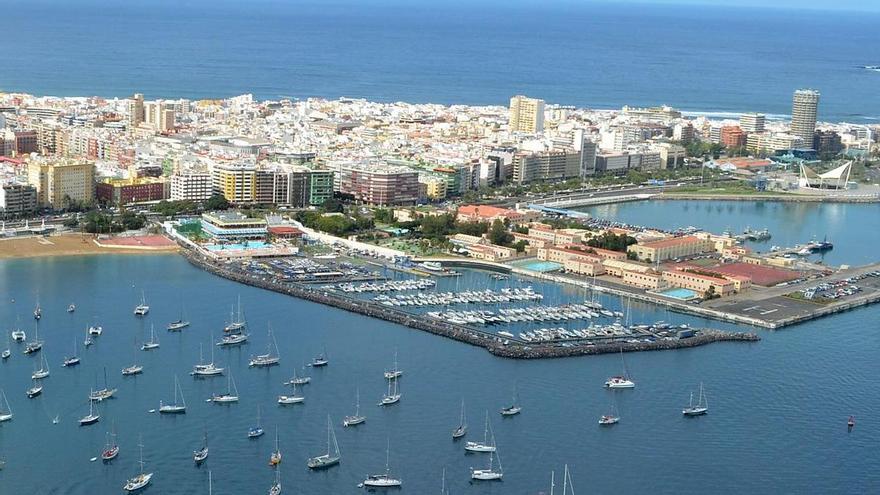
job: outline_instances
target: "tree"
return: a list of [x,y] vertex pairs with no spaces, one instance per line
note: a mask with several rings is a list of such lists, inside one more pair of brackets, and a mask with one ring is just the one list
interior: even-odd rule
[[479,237],[488,232],[489,228],[489,224],[486,222],[457,222],[455,225],[455,230],[460,233]]
[[383,208],[379,208],[373,211],[373,217],[375,222],[385,224],[393,224],[395,220],[394,219],[393,212],[391,209]]
[[321,207],[324,212],[331,213],[340,213],[344,212],[344,207],[343,203],[339,199],[333,198],[329,198],[325,200]]
[[525,251],[528,244],[529,243],[524,240],[520,240],[516,242],[510,247],[512,247],[519,253],[521,253]]
[[204,204],[205,209],[209,211],[220,210],[226,210],[231,206],[227,200],[224,196],[219,194],[215,194],[205,201]]
[[514,237],[507,229],[504,224],[500,219],[496,219],[493,223],[489,231],[489,239],[491,243],[502,246],[509,246],[513,241]]

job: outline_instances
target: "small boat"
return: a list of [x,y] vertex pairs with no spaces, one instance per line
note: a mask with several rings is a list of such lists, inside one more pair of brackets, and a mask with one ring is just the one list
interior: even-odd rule
[[518,405],[518,395],[514,387],[513,401],[511,405],[503,408],[499,411],[501,415],[507,417],[516,415],[520,413],[522,409],[522,407]]
[[151,336],[150,341],[143,343],[141,347],[141,351],[146,351],[156,349],[160,347],[160,344],[157,338],[156,338],[153,325],[151,325]]
[[94,343],[91,337],[87,335],[87,336],[83,343],[85,347],[89,347],[90,346]]
[[26,339],[26,335],[25,331],[18,329],[17,329],[11,332],[11,334],[12,340],[18,342],[24,342]]
[[170,404],[163,403],[160,399],[160,405],[157,411],[161,414],[181,414],[185,413],[187,408],[184,396],[180,387],[177,375],[174,376],[174,402]]
[[68,305],[67,310],[68,313],[73,313],[76,309],[76,305],[72,303]]
[[142,443],[139,443],[140,453],[140,457],[139,464],[141,468],[141,473],[132,478],[128,479],[123,487],[126,492],[134,492],[144,488],[149,484],[153,476],[153,473],[146,473],[144,470],[143,451],[143,447]]
[[484,440],[481,442],[468,441],[465,445],[465,452],[482,453],[488,453],[495,452],[496,448],[493,436],[490,444],[489,434],[490,428],[488,412],[486,410],[486,415],[484,433]]
[[28,398],[34,398],[41,395],[43,389],[42,385],[39,385],[35,379],[32,388],[27,389],[26,394]]
[[282,492],[282,486],[280,476],[280,470],[275,470],[275,479],[268,492],[268,495],[280,495]]
[[398,380],[399,379],[395,378],[388,381],[388,391],[381,400],[378,405],[383,406],[389,406],[397,403],[401,399],[401,395],[398,389]]
[[138,364],[134,364],[122,369],[121,372],[123,376],[131,376],[143,373],[143,366]]
[[283,456],[280,447],[278,432],[278,428],[276,425],[275,446],[275,450],[271,453],[269,462],[270,466],[276,466],[280,464]]
[[[327,435],[327,449],[326,453],[315,457],[309,458],[307,462],[307,467],[310,469],[324,469],[339,464],[341,458],[335,434],[331,424],[330,416],[328,414],[327,421],[328,432]],[[332,442],[332,449],[331,446],[331,440]]]
[[356,411],[354,415],[344,417],[343,423],[344,427],[355,426],[363,423],[367,420],[365,416],[360,415],[359,410],[359,388],[356,391]]
[[202,346],[200,343],[200,360],[199,364],[195,365],[191,374],[192,376],[201,377],[222,375],[225,368],[217,367],[214,362],[214,350],[212,345],[211,350],[211,362],[206,364],[203,360],[202,350]]
[[33,372],[32,377],[35,380],[47,378],[50,374],[48,363],[46,360],[45,356],[41,354],[41,368]]
[[8,359],[11,355],[11,350],[7,348],[7,349],[4,350],[0,356],[4,360]]
[[90,405],[89,414],[79,419],[79,425],[84,426],[94,424],[98,422],[100,418],[100,414],[93,410],[94,401],[89,401],[89,407]]
[[461,404],[460,422],[458,426],[452,431],[452,436],[453,440],[461,438],[465,436],[467,432],[467,428],[465,416],[465,408],[464,399],[462,399]]
[[398,487],[402,486],[402,480],[391,475],[389,462],[390,458],[390,439],[386,450],[386,466],[385,473],[381,474],[370,475],[358,486],[361,487],[385,488],[394,487]]
[[56,414],[52,421],[52,424],[59,424],[60,422],[60,416]]
[[258,405],[257,417],[256,426],[249,428],[247,437],[252,439],[260,437],[264,434],[264,430],[261,426],[260,417],[260,406]]
[[215,403],[222,404],[238,402],[239,398],[237,388],[230,373],[227,377],[227,393],[215,394],[208,400]]
[[395,351],[394,364],[392,369],[384,371],[384,377],[389,380],[399,378],[403,373],[398,366],[397,355],[397,351]]
[[209,451],[208,445],[208,441],[207,432],[205,432],[203,445],[200,449],[193,451],[193,459],[196,465],[199,465],[207,459]]
[[[267,345],[267,350],[266,354],[252,356],[249,362],[249,367],[267,367],[277,365],[280,363],[280,357],[275,339],[270,327],[268,331],[269,342]],[[274,344],[274,354],[272,353]]]
[[708,401],[705,396],[702,382],[700,385],[699,396],[697,404],[693,404],[693,394],[691,391],[689,405],[682,410],[682,414],[686,416],[696,416],[705,415],[708,411]]
[[298,376],[295,369],[294,370],[293,377],[289,380],[283,383],[285,385],[304,385],[310,383],[311,377],[306,375]]
[[37,299],[37,300],[34,311],[33,312],[33,316],[35,320],[40,320],[42,315],[41,308],[39,303],[39,299]]
[[103,462],[107,462],[113,460],[118,456],[119,452],[119,447],[116,441],[116,434],[112,432],[108,432],[104,449],[102,451],[101,458]]
[[0,410],[0,422],[4,422],[12,420],[14,416],[4,391],[0,390],[0,397],[2,397],[2,401],[4,408]]
[[[854,416],[850,415],[847,421],[847,425],[850,429],[854,427],[855,425],[855,420]],[[8,404],[7,402],[7,406],[8,408]]]
[[618,423],[620,418],[612,414],[602,415],[599,420],[599,425],[612,425]]
[[[501,464],[501,460],[496,448],[494,448],[495,444],[494,432],[492,431],[491,426],[488,422],[488,414],[487,416],[487,425],[491,438],[491,443],[493,446],[493,450],[489,452],[489,461],[486,469],[471,469],[471,479],[479,481],[492,481],[501,480],[503,476],[503,470]],[[498,462],[497,471],[494,467],[494,460],[497,456]]]
[[88,335],[93,336],[99,336],[102,334],[103,330],[102,326],[93,325],[89,327],[88,331]]
[[605,383],[605,387],[619,389],[634,388],[635,385],[628,375],[622,349],[620,352],[623,368],[623,375],[611,376]]
[[304,402],[304,396],[296,394],[296,386],[294,383],[293,387],[293,391],[291,395],[279,395],[277,401],[279,405],[287,405],[296,404]]
[[76,353],[77,347],[75,339],[74,341],[73,354],[69,357],[65,357],[62,366],[65,367],[70,367],[75,366],[80,364],[80,359]]
[[134,316],[144,316],[148,314],[150,307],[146,304],[144,291],[142,289],[142,296],[140,304],[137,305],[134,310]]
[[325,352],[315,357],[309,365],[311,367],[323,367],[328,365],[329,361],[326,356],[326,350]]

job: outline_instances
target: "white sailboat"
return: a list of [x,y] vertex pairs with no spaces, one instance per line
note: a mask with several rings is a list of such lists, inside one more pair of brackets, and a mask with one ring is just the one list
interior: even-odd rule
[[615,404],[612,404],[611,411],[607,414],[602,415],[599,420],[600,425],[608,426],[616,424],[621,420],[617,412],[617,408]]
[[122,369],[120,373],[124,376],[131,376],[139,374],[143,372],[143,366],[138,364],[134,364],[129,366]]
[[261,425],[260,416],[261,416],[260,411],[260,407],[258,404],[257,413],[257,417],[256,426],[252,427],[248,430],[248,438],[258,438],[264,434],[264,430]]
[[227,377],[227,393],[215,394],[208,401],[220,404],[222,404],[238,402],[239,398],[237,388],[231,373]]
[[158,409],[159,413],[166,414],[181,414],[185,413],[187,408],[184,396],[181,389],[177,375],[174,376],[174,402],[169,404],[165,403],[160,400],[160,405]]
[[223,336],[220,341],[219,341],[214,345],[218,346],[232,346],[244,344],[248,340],[249,334],[243,333],[237,333],[235,334],[228,334]]
[[223,374],[224,369],[215,365],[214,360],[214,346],[211,347],[211,362],[206,364],[203,360],[202,346],[200,343],[200,359],[199,364],[193,366],[192,376],[199,377],[205,377],[221,375]]
[[[488,481],[501,480],[503,476],[503,468],[502,468],[500,455],[495,447],[496,444],[493,432],[487,418],[487,424],[490,435],[493,448],[490,452],[488,465],[486,469],[471,469],[471,477],[473,480],[484,481]],[[497,469],[494,468],[494,461],[497,457]]]
[[79,419],[79,426],[84,426],[94,424],[98,422],[100,418],[100,414],[96,411],[94,411],[94,401],[89,401],[89,414]]
[[104,370],[104,375],[105,387],[101,389],[90,391],[89,398],[90,401],[97,401],[99,402],[113,397],[117,390],[116,388],[110,388],[108,384],[106,368]]
[[465,436],[467,432],[467,428],[465,416],[465,406],[464,399],[462,399],[461,403],[460,422],[458,426],[453,430],[452,435],[452,439],[457,439],[461,438]]
[[[249,362],[249,367],[267,367],[277,365],[280,363],[280,357],[276,340],[275,339],[270,326],[268,330],[268,334],[267,353],[260,355],[252,356]],[[274,355],[272,351],[274,346]]]
[[10,341],[10,336],[11,335],[7,334],[6,339],[6,348],[0,354],[0,359],[1,357],[4,361],[7,359],[11,356]]
[[193,459],[196,465],[199,465],[207,459],[209,452],[207,431],[205,431],[203,444],[201,448],[197,450],[193,451]]
[[278,432],[278,428],[276,425],[275,446],[275,450],[271,453],[269,462],[270,466],[276,466],[280,464],[282,460],[283,456],[282,452],[280,449],[280,445]]
[[134,315],[139,316],[145,316],[149,312],[150,308],[146,303],[144,291],[142,289],[142,295],[140,304],[137,305],[134,310]]
[[396,403],[401,399],[401,395],[398,388],[398,378],[393,378],[388,381],[388,391],[381,400],[378,405],[383,406],[388,406],[392,405]]
[[0,422],[6,422],[12,420],[14,416],[4,391],[0,389],[0,397],[2,397],[4,408],[0,410]]
[[360,415],[359,408],[359,387],[356,391],[356,411],[354,415],[350,416],[346,416],[343,421],[344,427],[355,426],[363,423],[367,420],[365,416]]
[[708,400],[704,393],[703,384],[701,381],[700,385],[698,402],[694,405],[693,398],[693,394],[691,391],[689,405],[682,410],[682,414],[686,416],[698,416],[706,414],[708,411]]
[[339,449],[335,434],[335,432],[332,427],[330,416],[328,414],[327,421],[327,449],[326,453],[315,457],[309,458],[307,462],[308,469],[324,469],[339,464],[341,458]]
[[80,364],[80,359],[77,355],[77,346],[76,339],[74,339],[73,352],[72,356],[66,357],[65,358],[62,364],[63,367],[70,367],[75,366]]
[[389,370],[384,371],[384,377],[387,379],[395,379],[401,377],[403,373],[403,371],[399,369],[397,355],[397,350],[395,350],[395,353],[393,367]]
[[518,394],[515,386],[514,388],[513,399],[512,404],[501,409],[500,414],[505,417],[519,414],[523,408],[519,404],[518,398]]
[[605,388],[624,389],[634,388],[635,384],[629,376],[627,370],[622,348],[621,347],[620,353],[623,369],[623,373],[624,374],[610,377],[605,383]]
[[141,441],[139,444],[140,452],[140,457],[139,464],[141,469],[141,473],[132,478],[128,479],[123,487],[125,491],[132,492],[139,490],[147,486],[150,482],[153,476],[153,473],[146,473],[144,469],[143,452],[143,445]]
[[491,444],[489,434],[490,428],[488,412],[486,410],[486,415],[484,433],[484,438],[482,442],[468,441],[465,445],[465,452],[486,453],[496,452],[496,447],[494,442],[494,438],[493,436]]
[[166,328],[169,331],[179,331],[189,326],[190,322],[186,318],[183,310],[182,309],[180,315],[178,319],[168,324]]
[[31,378],[35,380],[47,378],[50,374],[48,362],[45,357],[45,353],[41,353],[41,368],[34,371]]
[[297,404],[304,402],[304,396],[297,394],[296,384],[292,384],[293,390],[290,395],[279,395],[277,399],[278,404],[282,405],[286,405]]
[[[285,385],[304,385],[310,383],[311,377],[305,374],[301,375],[297,375],[296,369],[294,367],[294,372],[291,379],[283,383]],[[304,365],[303,367],[303,373],[305,372]]]
[[34,339],[30,342],[26,343],[25,348],[22,354],[31,354],[37,352],[41,350],[43,345],[43,341],[39,339],[38,333],[39,325],[35,323],[35,330]]
[[35,380],[33,380],[33,386],[26,390],[26,394],[28,398],[34,398],[38,396],[42,393],[43,388],[41,384],[40,384]]
[[386,464],[385,473],[381,474],[370,475],[358,486],[362,487],[385,488],[402,486],[402,480],[391,475],[390,470],[390,440],[389,438],[386,450]]
[[156,349],[160,347],[160,344],[155,334],[154,327],[151,323],[151,337],[149,341],[142,344],[141,349],[142,351],[146,351]]
[[280,470],[275,470],[275,479],[273,483],[268,492],[268,495],[280,495],[282,492],[282,487],[280,475]]
[[231,309],[229,322],[227,324],[224,328],[224,333],[231,334],[236,334],[243,333],[246,327],[246,321],[243,315],[241,307],[241,299],[239,295],[238,300],[238,311],[236,317],[235,306]]

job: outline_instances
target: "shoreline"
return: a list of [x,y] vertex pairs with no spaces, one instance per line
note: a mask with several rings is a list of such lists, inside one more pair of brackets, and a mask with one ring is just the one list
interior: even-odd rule
[[786,202],[832,203],[863,204],[873,204],[880,203],[880,196],[875,195],[867,196],[835,196],[783,195],[723,194],[679,193],[662,193],[647,199],[652,200],[684,200],[707,201],[763,201]]
[[75,233],[46,236],[33,236],[9,238],[0,238],[0,260],[85,256],[112,254],[129,255],[148,255],[171,254],[177,253],[180,249],[176,244],[164,246],[130,246],[106,244],[102,244],[92,236],[85,237]]

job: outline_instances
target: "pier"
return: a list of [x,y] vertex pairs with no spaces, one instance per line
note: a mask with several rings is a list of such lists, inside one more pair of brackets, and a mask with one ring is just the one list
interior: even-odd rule
[[254,274],[237,269],[237,265],[216,260],[185,248],[181,253],[190,263],[220,277],[244,284],[280,293],[399,324],[483,348],[496,356],[520,359],[532,359],[590,355],[624,351],[628,352],[688,348],[721,341],[754,342],[761,339],[754,333],[725,332],[713,329],[695,329],[693,337],[643,342],[618,342],[587,345],[567,343],[539,344],[529,344],[513,338],[509,339],[469,326],[431,318],[407,312],[370,301],[351,298],[335,292],[291,281],[283,281],[273,277]]

